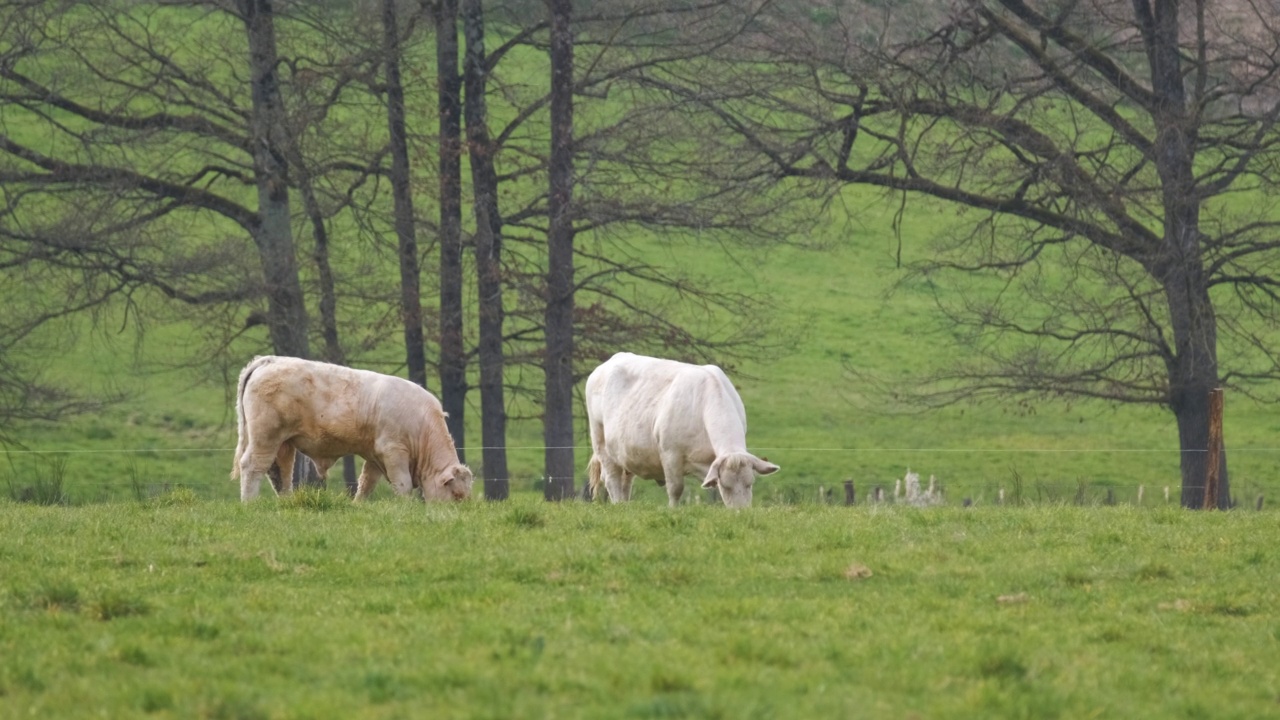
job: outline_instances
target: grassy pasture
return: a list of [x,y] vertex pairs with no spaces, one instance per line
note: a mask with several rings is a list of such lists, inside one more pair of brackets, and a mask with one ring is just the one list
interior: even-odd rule
[[948,508],[777,506],[734,512],[704,505],[668,510],[650,503],[548,505],[523,495],[503,504],[432,505],[388,500],[353,506],[337,495],[314,492],[249,505],[200,500],[184,490],[145,502],[45,508],[1,502],[0,716],[208,718],[552,717],[1174,717],[1255,718],[1273,714],[1280,694],[1280,557],[1276,513],[1188,513],[1172,508]]

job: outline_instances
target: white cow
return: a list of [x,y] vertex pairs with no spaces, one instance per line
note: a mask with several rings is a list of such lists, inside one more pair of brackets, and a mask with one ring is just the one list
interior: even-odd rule
[[423,388],[405,379],[363,370],[288,357],[264,356],[255,358],[240,373],[237,392],[238,441],[230,477],[240,479],[242,502],[257,497],[262,477],[275,462],[279,469],[282,493],[290,493],[296,450],[312,457],[322,477],[341,456],[355,453],[366,460],[358,481],[357,500],[365,498],[384,474],[399,496],[419,486],[425,500],[460,500],[470,497],[473,473],[460,463],[439,400]]
[[739,395],[723,371],[714,365],[701,366],[619,352],[595,369],[586,381],[585,396],[593,453],[589,466],[589,481],[593,494],[603,483],[612,502],[629,501],[633,476],[650,477],[666,487],[671,507],[680,501],[687,473],[703,476],[702,488],[718,488],[725,505],[732,507],[750,507],[755,477],[776,472],[780,467],[746,452],[746,414]]

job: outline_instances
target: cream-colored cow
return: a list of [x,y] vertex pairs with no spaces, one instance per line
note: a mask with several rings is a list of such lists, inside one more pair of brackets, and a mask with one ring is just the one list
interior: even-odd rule
[[257,497],[262,477],[275,463],[279,469],[282,494],[292,491],[292,472],[297,450],[312,458],[322,476],[341,457],[352,453],[365,459],[355,499],[365,498],[384,474],[399,496],[419,486],[426,500],[460,500],[470,497],[473,473],[460,463],[438,398],[419,386],[402,378],[357,369],[288,357],[264,356],[255,358],[240,373],[237,392],[238,441],[230,477],[240,479],[242,502]]
[[633,475],[652,479],[666,487],[671,507],[680,502],[686,474],[704,476],[702,488],[717,488],[727,507],[750,507],[755,476],[773,474],[779,467],[749,453],[746,448],[746,415],[740,396],[722,370],[714,365],[695,365],[619,352],[596,368],[586,381],[585,396],[593,454],[587,470],[593,495],[602,483],[613,503],[629,500]]

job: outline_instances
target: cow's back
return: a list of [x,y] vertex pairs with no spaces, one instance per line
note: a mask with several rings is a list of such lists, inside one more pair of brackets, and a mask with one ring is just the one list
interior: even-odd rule
[[604,448],[618,463],[643,476],[661,470],[660,456],[664,451],[704,457],[711,451],[703,416],[703,409],[708,399],[708,390],[719,386],[705,367],[618,352],[589,375],[586,390],[588,414],[593,424],[599,423],[602,430]]
[[406,380],[361,370],[293,358],[281,357],[274,362],[257,368],[247,380],[245,388],[245,410],[251,425],[266,422],[275,425],[277,434],[296,439],[296,445],[305,452],[323,445],[332,452],[363,454],[371,450],[380,433],[395,432],[404,436],[399,441],[412,444],[421,433],[423,417],[432,398],[421,388]]

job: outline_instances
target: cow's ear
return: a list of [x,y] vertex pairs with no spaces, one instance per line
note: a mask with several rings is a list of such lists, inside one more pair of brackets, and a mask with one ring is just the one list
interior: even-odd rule
[[452,481],[457,481],[464,484],[470,483],[473,479],[472,471],[465,466],[460,464],[454,466],[451,473],[442,477],[442,484],[447,484]]
[[717,458],[710,467],[707,475],[701,486],[703,489],[718,488],[720,469],[723,458]]
[[753,464],[753,468],[758,475],[769,475],[777,472],[780,468],[779,466],[761,458],[756,458]]

